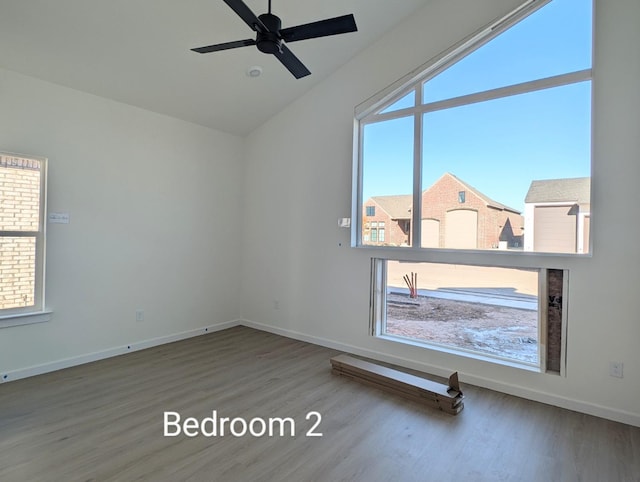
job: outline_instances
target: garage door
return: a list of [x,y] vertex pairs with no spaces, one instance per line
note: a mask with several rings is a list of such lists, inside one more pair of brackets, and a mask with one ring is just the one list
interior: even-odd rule
[[477,249],[478,229],[478,216],[477,211],[469,210],[454,210],[446,213],[445,236],[445,248],[466,249]]
[[577,208],[573,205],[571,206],[539,206],[534,208],[534,251],[543,252],[570,253],[576,252],[576,234],[577,228],[576,219]]
[[423,219],[421,222],[421,247],[426,248],[439,248],[440,225],[440,221],[433,219]]

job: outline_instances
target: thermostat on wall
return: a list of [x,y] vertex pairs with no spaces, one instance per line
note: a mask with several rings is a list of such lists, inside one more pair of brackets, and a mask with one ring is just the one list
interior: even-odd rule
[[344,228],[349,228],[350,226],[350,218],[338,218],[338,226]]
[[68,212],[52,212],[48,214],[48,219],[49,223],[56,224],[69,224],[70,220],[70,217]]

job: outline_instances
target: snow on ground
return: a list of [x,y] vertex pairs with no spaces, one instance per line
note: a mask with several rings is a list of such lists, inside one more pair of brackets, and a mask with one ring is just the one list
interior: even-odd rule
[[422,295],[413,300],[406,294],[395,291],[387,294],[387,312],[386,333],[465,349],[531,363],[538,363],[538,315],[536,309],[525,309],[506,306],[497,299],[495,304],[461,301],[457,299],[437,298]]

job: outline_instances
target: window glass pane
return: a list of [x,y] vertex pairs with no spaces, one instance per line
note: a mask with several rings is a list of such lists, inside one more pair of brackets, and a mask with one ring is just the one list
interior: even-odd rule
[[423,103],[436,101],[575,71],[591,68],[592,24],[592,0],[554,0],[427,82],[424,86]]
[[[424,114],[423,147],[422,239],[429,239],[430,247],[472,249],[508,249],[547,252],[579,253],[588,252],[590,216],[590,183],[591,161],[590,115],[591,82],[573,84]],[[464,190],[464,203],[459,197]]]
[[40,161],[0,155],[0,231],[38,231],[39,227],[40,192],[41,165]]
[[538,270],[425,263],[410,263],[387,260],[385,322],[382,328],[382,334],[490,355],[539,366],[538,313]]
[[0,309],[6,309],[30,306],[34,306],[36,238],[30,237],[0,237]]
[[413,90],[380,112],[381,113],[391,112],[397,110],[405,108],[413,107],[415,104],[415,90]]
[[[396,246],[407,246],[410,242],[410,222],[412,210],[414,123],[413,117],[407,117],[364,126],[362,165],[362,197],[364,205],[360,210],[363,214],[362,227],[362,239],[364,244],[380,244]],[[374,223],[384,223],[388,230],[381,241],[376,232],[375,239],[371,232]]]

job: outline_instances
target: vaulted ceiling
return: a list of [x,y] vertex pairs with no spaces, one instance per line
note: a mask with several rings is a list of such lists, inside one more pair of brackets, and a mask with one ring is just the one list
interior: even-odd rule
[[[0,67],[236,135],[245,135],[325,78],[429,0],[406,0],[389,2],[366,0],[272,0],[272,12],[282,18],[283,28],[350,13],[355,15],[358,32],[291,43],[289,47],[313,73],[297,81],[273,56],[260,53],[254,46],[206,54],[198,54],[189,50],[194,47],[254,37],[254,32],[221,0],[0,0]],[[267,11],[267,0],[245,0],[246,5],[258,15]],[[259,65],[263,70],[261,77],[249,78],[247,68]]]

